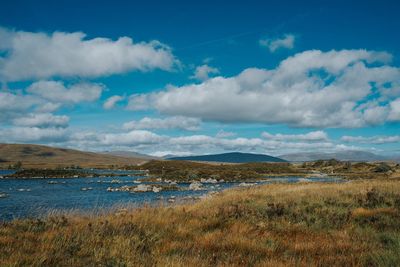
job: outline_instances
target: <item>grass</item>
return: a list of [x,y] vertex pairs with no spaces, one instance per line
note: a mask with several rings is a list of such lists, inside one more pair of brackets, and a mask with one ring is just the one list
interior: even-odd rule
[[197,203],[153,208],[147,207],[102,215],[61,215],[39,220],[19,220],[3,223],[0,228],[0,266],[288,266],[397,266],[400,262],[400,181],[395,179],[387,180],[363,180],[340,184],[303,183],[299,184],[275,184],[249,188],[233,189]]
[[312,176],[316,173],[321,173],[329,175],[353,180],[360,179],[382,179],[400,176],[400,164],[387,162],[355,163],[333,160],[322,160],[314,162],[296,163],[259,163],[227,164],[205,163],[186,161],[159,161],[153,160],[145,163],[139,166],[126,166],[127,169],[148,170],[150,175],[149,180],[153,180],[159,178],[167,180],[174,180],[182,182],[189,182],[195,180],[213,178],[218,180],[233,181],[252,181],[261,179],[270,176]]
[[400,164],[393,162],[356,162],[340,161],[333,159],[329,160],[320,160],[313,162],[307,162],[303,163],[299,166],[301,170],[307,172],[313,171],[317,171],[331,175],[338,176],[348,179],[354,180],[355,179],[364,179],[389,178],[395,176],[399,176]]
[[211,178],[219,180],[230,181],[248,181],[261,179],[263,176],[271,174],[276,175],[291,174],[300,175],[305,173],[295,168],[290,163],[255,163],[233,164],[213,164],[185,161],[157,161],[153,160],[142,165],[129,167],[133,169],[144,170],[149,170],[149,173],[153,176],[149,179],[159,178],[179,181],[182,182]]

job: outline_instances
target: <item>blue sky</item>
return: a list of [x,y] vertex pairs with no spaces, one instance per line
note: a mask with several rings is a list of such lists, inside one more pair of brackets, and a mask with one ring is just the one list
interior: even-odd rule
[[119,1],[39,1],[7,1],[0,10],[0,113],[0,141],[10,143],[36,143],[92,150],[129,150],[157,155],[172,154],[198,154],[231,151],[259,152],[275,155],[307,151],[329,152],[354,149],[366,150],[380,154],[400,154],[400,69],[399,4],[394,1],[301,1],[234,1],[202,1],[196,4],[185,1],[154,1],[150,3]]

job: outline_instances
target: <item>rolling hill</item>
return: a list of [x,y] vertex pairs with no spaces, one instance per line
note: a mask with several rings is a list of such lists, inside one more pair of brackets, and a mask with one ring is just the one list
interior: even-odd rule
[[232,153],[215,154],[205,155],[193,156],[177,157],[167,158],[170,160],[177,160],[196,161],[215,162],[236,163],[259,162],[287,162],[280,158],[262,154],[243,153],[237,152],[230,152]]
[[111,165],[116,165],[120,166],[127,165],[137,165],[145,162],[148,160],[138,157],[137,158],[131,157],[126,157],[89,152],[86,152],[77,150],[60,148],[39,145],[23,144],[0,144],[0,167],[6,167],[14,164],[20,161],[24,167],[33,168],[45,168],[64,167],[74,165],[78,165],[82,167],[107,167]]

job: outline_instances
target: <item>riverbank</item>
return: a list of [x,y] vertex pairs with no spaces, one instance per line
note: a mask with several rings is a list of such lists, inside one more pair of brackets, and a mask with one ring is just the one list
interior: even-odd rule
[[91,215],[69,215],[52,217],[42,220],[18,220],[3,224],[0,228],[0,266],[76,266],[99,265],[146,266],[213,266],[218,265],[241,266],[247,265],[260,266],[304,265],[311,266],[358,266],[362,265],[381,266],[396,265],[400,260],[400,211],[400,181],[396,179],[374,180],[353,181],[339,184],[327,183],[275,184],[227,190],[208,199],[192,204],[152,208],[146,207],[133,210],[125,210],[99,216]]

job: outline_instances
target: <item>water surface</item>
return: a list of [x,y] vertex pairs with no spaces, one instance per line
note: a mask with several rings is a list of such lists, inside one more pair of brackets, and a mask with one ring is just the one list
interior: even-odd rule
[[[136,185],[135,181],[144,177],[139,174],[132,176],[127,176],[107,177],[108,172],[102,170],[98,172],[106,177],[84,178],[31,179],[0,179],[0,195],[4,194],[0,199],[0,220],[8,220],[16,218],[33,217],[41,216],[53,210],[74,210],[91,211],[102,210],[120,205],[124,206],[129,205],[142,205],[145,203],[153,204],[162,201],[166,201],[172,197],[179,199],[186,197],[198,197],[206,194],[212,191],[218,191],[240,185],[242,183],[232,183],[202,184],[205,190],[199,191],[163,191],[158,193],[150,192],[141,193],[119,192],[107,192],[108,187],[116,188],[125,185]],[[284,182],[292,183],[302,181],[300,177],[280,177],[259,183]],[[336,181],[331,178],[310,178],[304,181]],[[0,170],[0,176],[12,173],[14,171]],[[177,186],[182,188],[188,188],[189,184],[182,183]],[[127,172],[121,172],[120,175],[127,174]]]

